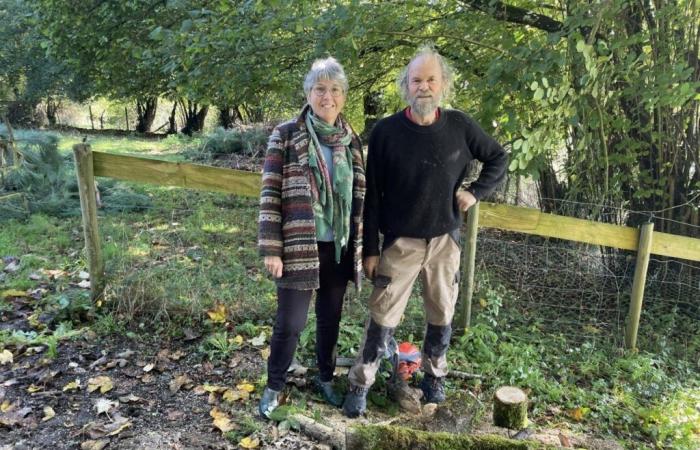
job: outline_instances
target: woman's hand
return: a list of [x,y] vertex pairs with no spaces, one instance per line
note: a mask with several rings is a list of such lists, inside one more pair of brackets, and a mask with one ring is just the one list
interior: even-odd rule
[[264,259],[264,263],[266,268],[274,278],[281,278],[283,273],[283,262],[279,256],[265,256]]

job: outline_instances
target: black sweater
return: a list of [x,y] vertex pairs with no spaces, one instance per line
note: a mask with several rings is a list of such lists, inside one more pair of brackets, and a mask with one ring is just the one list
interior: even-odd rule
[[466,174],[469,162],[476,159],[484,163],[480,175],[468,189],[478,200],[489,194],[505,176],[508,158],[502,147],[492,138],[486,134],[476,122],[460,111],[441,109],[438,121],[428,126],[421,126],[409,120],[403,111],[381,120],[375,126],[370,136],[366,174],[367,182],[364,216],[364,256],[379,255],[378,234],[379,230],[387,237],[432,238],[455,230],[460,226],[462,215],[458,208],[455,195]]

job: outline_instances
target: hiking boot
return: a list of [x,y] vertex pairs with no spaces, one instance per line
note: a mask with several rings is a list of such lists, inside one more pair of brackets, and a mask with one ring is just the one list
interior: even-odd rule
[[262,417],[268,419],[270,418],[270,414],[277,408],[278,404],[278,397],[281,391],[275,391],[268,387],[266,387],[260,400],[259,407],[259,412]]
[[426,373],[420,385],[423,392],[426,403],[441,403],[445,401],[444,377],[435,377]]
[[332,381],[326,381],[328,382],[321,381],[318,376],[313,378],[313,384],[316,392],[320,394],[326,402],[336,407],[341,407],[343,404],[343,398],[342,394],[335,390]]
[[366,398],[369,389],[357,386],[351,384],[345,397],[343,404],[343,411],[344,415],[350,418],[355,418],[365,413],[366,409]]

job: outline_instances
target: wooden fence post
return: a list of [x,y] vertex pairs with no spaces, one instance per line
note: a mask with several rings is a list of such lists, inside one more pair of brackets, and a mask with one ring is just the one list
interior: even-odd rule
[[101,294],[103,285],[104,266],[98,230],[96,191],[93,164],[93,156],[89,144],[76,144],[73,148],[78,182],[83,226],[90,277],[92,299],[95,300]]
[[653,232],[654,227],[653,223],[647,223],[642,225],[640,229],[635,271],[632,289],[625,336],[625,346],[629,349],[635,349],[643,300],[647,271],[651,252]]
[[471,320],[471,310],[474,285],[475,261],[479,213],[479,201],[467,210],[467,217],[465,239],[462,258],[463,274],[462,287],[460,295],[461,303],[461,308],[457,323],[457,329],[465,330],[470,326]]

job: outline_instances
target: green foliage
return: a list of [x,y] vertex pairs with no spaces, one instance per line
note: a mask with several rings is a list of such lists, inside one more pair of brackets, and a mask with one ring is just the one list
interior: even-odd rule
[[229,337],[228,332],[224,331],[222,332],[216,332],[207,337],[203,344],[201,346],[200,351],[207,355],[207,358],[211,360],[220,360],[225,359],[231,356],[232,352],[240,348],[239,344],[235,342],[234,337]]
[[210,161],[221,158],[230,157],[234,155],[247,156],[255,156],[260,157],[264,154],[269,133],[263,126],[259,125],[237,129],[229,129],[219,128],[202,139],[198,148],[185,153],[188,158],[197,161]]

